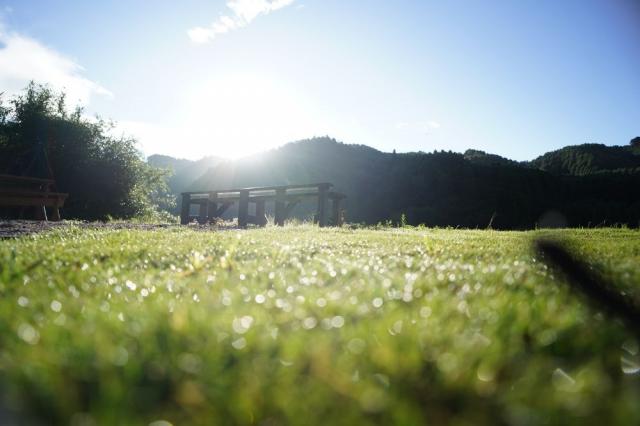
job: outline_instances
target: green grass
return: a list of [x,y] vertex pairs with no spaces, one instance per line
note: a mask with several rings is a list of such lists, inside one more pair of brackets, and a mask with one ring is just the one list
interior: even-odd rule
[[[244,231],[200,232],[183,229],[150,231],[65,229],[20,239],[0,241],[0,417],[9,423],[148,424],[161,419],[176,424],[585,424],[640,424],[640,383],[638,343],[624,326],[590,309],[534,257],[530,241],[545,233],[408,229],[365,230],[327,229],[298,226]],[[556,231],[587,261],[637,298],[640,279],[640,232],[622,229]]]

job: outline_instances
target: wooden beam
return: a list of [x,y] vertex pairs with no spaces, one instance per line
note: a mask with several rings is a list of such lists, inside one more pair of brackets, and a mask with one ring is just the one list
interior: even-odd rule
[[294,199],[287,204],[285,211],[285,217],[289,217],[291,214],[296,205],[299,204],[300,200],[301,199]]
[[226,202],[221,205],[216,211],[215,213],[215,217],[219,217],[221,218],[224,213],[228,208],[234,204],[233,200],[229,202]]
[[[237,193],[244,190],[247,190],[252,192],[257,191],[281,190],[296,189],[317,188],[322,187],[331,188],[333,185],[330,183],[318,183],[295,185],[284,185],[278,186],[258,187],[254,187],[233,189],[217,190],[220,194],[229,193]],[[185,192],[193,195],[200,194],[204,194],[210,192],[206,190],[201,191],[197,191]]]
[[240,193],[239,205],[238,218],[238,224],[239,228],[246,228],[248,220],[249,193],[249,190],[241,190]]
[[187,193],[183,193],[182,195],[181,218],[181,225],[185,225],[189,223],[189,219],[191,202],[191,194]]

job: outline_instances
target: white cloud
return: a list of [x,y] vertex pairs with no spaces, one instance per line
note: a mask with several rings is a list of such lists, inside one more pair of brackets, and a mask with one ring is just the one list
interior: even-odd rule
[[34,39],[18,34],[5,32],[0,24],[0,91],[4,92],[5,98],[19,93],[32,80],[38,83],[45,83],[57,90],[64,90],[66,94],[70,104],[74,105],[79,102],[84,105],[88,104],[92,96],[97,95],[112,97],[112,93],[100,85],[83,76],[84,69],[78,63],[54,50],[43,45]]
[[236,29],[244,27],[250,23],[261,14],[265,15],[292,4],[296,0],[229,0],[226,5],[230,13],[220,17],[207,27],[196,27],[187,31],[188,36],[193,42],[202,44],[211,41],[220,35]]

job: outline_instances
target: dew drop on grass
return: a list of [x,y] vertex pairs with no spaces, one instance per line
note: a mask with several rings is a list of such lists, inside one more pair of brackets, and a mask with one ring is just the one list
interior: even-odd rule
[[574,379],[568,374],[560,368],[556,368],[552,374],[552,382],[554,387],[559,390],[570,390],[576,383]]
[[55,324],[59,326],[64,326],[66,322],[66,316],[63,314],[59,314],[54,321],[54,325]]
[[631,355],[636,355],[640,352],[640,348],[638,344],[639,343],[634,340],[628,340],[623,343],[622,347],[624,351]]
[[114,365],[119,366],[123,366],[127,364],[129,356],[128,352],[125,348],[121,347],[118,347],[115,351],[113,355],[112,361]]
[[372,306],[376,308],[380,308],[383,304],[383,299],[379,297],[375,298],[374,298],[372,302]]
[[340,316],[334,316],[331,320],[331,326],[334,328],[340,328],[344,325],[345,321],[344,322],[344,317]]
[[353,338],[348,342],[347,347],[349,351],[355,354],[359,354],[363,352],[365,348],[366,344],[364,340],[359,338]]
[[135,291],[137,287],[137,285],[133,282],[129,280],[126,280],[125,284],[128,289],[132,291]]
[[246,347],[246,339],[243,337],[233,341],[232,344],[232,345],[235,349],[240,350]]
[[636,355],[636,356],[623,355],[621,358],[621,369],[625,375],[626,374],[631,375],[640,372],[640,357]]
[[232,322],[232,327],[234,331],[239,334],[243,334],[247,332],[253,323],[254,320],[253,317],[247,315],[239,318],[235,318]]
[[168,421],[164,420],[156,420],[149,423],[149,426],[173,426],[173,424]]
[[51,310],[55,312],[60,312],[62,308],[62,303],[56,300],[53,300],[50,305]]
[[264,303],[266,299],[264,295],[260,294],[259,294],[255,296],[255,302],[259,304],[260,304]]
[[639,346],[637,342],[633,340],[628,340],[622,345],[623,353],[621,357],[621,369],[624,374],[635,374],[640,372],[640,353]]
[[33,327],[26,323],[22,323],[18,328],[18,336],[24,341],[29,344],[34,345],[38,343],[40,337],[38,331]]
[[18,302],[19,306],[24,307],[28,306],[29,302],[29,299],[23,296],[21,296],[18,298]]
[[179,356],[178,361],[178,365],[180,369],[188,373],[194,374],[198,374],[200,371],[202,363],[198,356],[190,353],[184,353]]
[[480,381],[485,382],[490,382],[494,380],[495,374],[495,370],[490,367],[490,366],[486,364],[482,364],[478,367],[477,372],[477,377]]
[[311,329],[315,328],[317,324],[317,320],[313,317],[308,317],[303,320],[303,328],[308,330]]
[[394,336],[400,334],[402,331],[403,326],[403,322],[402,320],[398,320],[393,324],[391,328],[388,329],[389,334],[394,335]]

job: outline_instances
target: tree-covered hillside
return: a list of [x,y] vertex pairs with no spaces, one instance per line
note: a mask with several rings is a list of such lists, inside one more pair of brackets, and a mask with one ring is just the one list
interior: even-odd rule
[[640,152],[631,144],[627,146],[608,146],[600,144],[582,144],[584,145],[570,146],[547,153],[537,158],[530,163],[533,167],[559,175],[566,175],[583,176],[605,171],[640,169]]
[[[553,223],[579,227],[617,222],[637,227],[640,217],[640,197],[637,190],[640,183],[640,174],[631,169],[621,172],[601,172],[587,176],[559,176],[499,157],[476,152],[462,154],[447,152],[394,154],[381,152],[366,146],[344,144],[325,137],[290,143],[280,148],[232,162],[222,162],[211,168],[189,187],[196,190],[328,181],[334,183],[335,189],[347,194],[346,208],[348,221],[374,223],[391,219],[397,222],[404,213],[409,223],[435,226],[492,227],[505,229],[533,227],[546,224],[549,216],[555,217]],[[313,207],[298,209],[300,215],[311,214]]]

